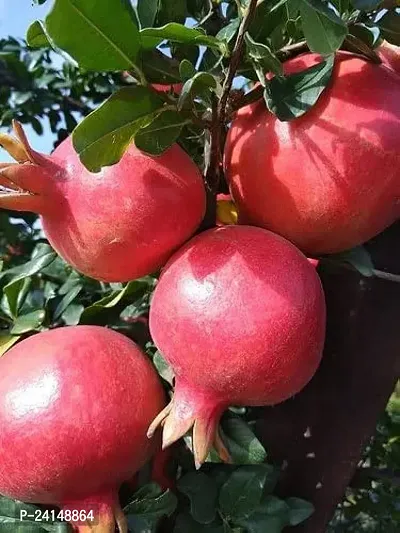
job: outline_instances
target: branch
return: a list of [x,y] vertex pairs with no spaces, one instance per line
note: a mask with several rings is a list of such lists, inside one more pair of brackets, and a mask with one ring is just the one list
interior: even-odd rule
[[226,113],[226,109],[234,78],[242,57],[243,50],[245,39],[245,35],[254,16],[257,6],[258,0],[251,0],[241,22],[238,34],[229,65],[227,74],[222,87],[222,95],[213,114],[213,118],[211,128],[211,151],[210,160],[206,175],[206,179],[209,186],[214,193],[217,191],[220,175],[222,139],[225,125]]

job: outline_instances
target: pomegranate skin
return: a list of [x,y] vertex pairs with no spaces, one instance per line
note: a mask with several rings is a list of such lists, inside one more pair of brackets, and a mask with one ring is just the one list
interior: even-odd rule
[[2,430],[0,434],[0,493],[9,497],[29,502],[59,505],[65,509],[94,509],[111,522],[110,531],[114,532],[113,513],[118,506],[117,490],[122,482],[129,479],[156,450],[158,440],[149,441],[145,435],[148,424],[164,404],[164,393],[156,373],[143,353],[131,340],[109,329],[93,326],[77,326],[57,329],[33,336],[15,346],[0,359],[0,423]]
[[72,145],[71,138],[67,138],[49,157],[35,152],[27,146],[19,131],[20,140],[28,154],[29,160],[20,165],[0,168],[0,184],[9,188],[16,184],[24,190],[35,194],[16,194],[0,195],[0,208],[34,211],[42,215],[43,228],[48,239],[57,252],[77,270],[90,277],[106,282],[124,282],[152,273],[162,267],[175,250],[191,237],[204,217],[206,198],[202,177],[198,169],[186,153],[176,144],[159,157],[152,157],[140,151],[131,143],[119,163],[102,169],[100,173],[91,173],[82,164]]
[[[289,122],[282,122],[269,112],[261,101],[240,110],[229,132],[225,150],[225,167],[232,194],[238,206],[241,223],[257,225],[276,232],[290,240],[306,253],[317,254],[340,252],[367,241],[398,219],[400,212],[400,153],[398,149],[400,138],[400,77],[383,65],[376,65],[341,51],[336,58],[332,80],[313,108],[301,117]],[[308,54],[291,60],[284,65],[286,73],[298,72],[319,62],[320,56]]]
[[314,268],[298,249],[283,238],[263,229],[246,226],[225,226],[204,233],[194,238],[171,259],[163,272],[153,297],[150,313],[150,330],[157,347],[172,366],[176,377],[176,386],[173,401],[151,426],[149,434],[164,420],[163,447],[169,445],[194,425],[194,446],[196,463],[202,464],[213,441],[222,456],[226,455],[216,430],[221,413],[230,405],[274,405],[292,396],[305,386],[317,369],[321,358],[325,332],[325,301],[320,281]]

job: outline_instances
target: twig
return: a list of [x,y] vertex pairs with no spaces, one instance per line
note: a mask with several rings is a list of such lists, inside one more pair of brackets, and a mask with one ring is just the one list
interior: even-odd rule
[[238,34],[229,65],[227,74],[222,87],[222,95],[213,114],[211,129],[211,151],[210,160],[206,175],[207,182],[211,190],[215,193],[218,187],[220,177],[221,155],[223,132],[225,127],[226,109],[233,81],[242,57],[246,31],[247,31],[256,11],[258,0],[251,0],[244,15],[240,25]]

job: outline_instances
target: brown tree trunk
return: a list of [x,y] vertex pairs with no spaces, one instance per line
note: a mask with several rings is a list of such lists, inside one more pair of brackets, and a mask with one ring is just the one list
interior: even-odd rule
[[[283,404],[264,411],[259,426],[260,433],[272,459],[284,463],[285,467],[278,490],[281,495],[302,497],[313,502],[316,509],[315,514],[303,524],[290,530],[305,533],[324,533],[337,505],[341,500],[358,464],[364,448],[374,431],[378,417],[384,409],[400,373],[400,284],[375,278],[366,278],[351,270],[339,266],[329,265],[322,268],[320,272],[326,295],[328,314],[326,346],[323,361],[318,372],[311,382],[299,395]],[[396,225],[368,245],[376,268],[400,274],[400,225]]]

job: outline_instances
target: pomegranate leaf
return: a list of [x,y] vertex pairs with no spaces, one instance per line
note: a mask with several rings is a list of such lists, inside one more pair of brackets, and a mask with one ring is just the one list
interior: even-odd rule
[[0,358],[7,351],[19,340],[19,336],[6,334],[2,334],[1,336],[0,334]]
[[194,519],[189,513],[183,513],[178,515],[173,532],[174,533],[230,533],[233,531],[227,523],[218,523],[205,525],[197,522]]
[[160,155],[175,143],[179,136],[183,127],[192,122],[174,110],[166,110],[157,115],[151,123],[139,130],[135,137],[135,143],[136,147],[145,152],[154,155]]
[[320,0],[301,0],[300,9],[301,18],[304,35],[311,50],[321,54],[329,54],[334,52],[340,48],[348,32],[347,24],[330,8]]
[[110,16],[110,4],[108,0],[55,0],[53,7],[45,19],[46,30],[54,44],[68,53],[82,67],[90,70],[109,71],[129,69],[135,67],[140,47],[140,37],[135,14],[130,2],[123,0],[113,0],[112,7],[112,16]]
[[334,61],[333,54],[320,63],[309,68],[301,72],[289,75],[283,78],[275,77],[268,83],[264,95],[267,105],[271,112],[275,114],[281,121],[288,121],[301,116],[307,112],[316,102],[330,81],[333,69]]
[[143,45],[143,37],[147,45],[156,46],[164,40],[185,44],[210,47],[219,50],[222,54],[226,55],[228,51],[225,43],[216,38],[211,36],[207,36],[201,29],[189,28],[181,24],[172,22],[159,28],[148,28],[141,30],[142,43]]
[[250,59],[256,67],[261,67],[262,73],[262,80],[265,80],[265,74],[270,71],[278,76],[282,76],[283,72],[283,68],[281,62],[267,45],[254,41],[251,37],[249,33],[245,33],[245,38],[248,55]]
[[45,32],[44,26],[42,21],[37,20],[32,23],[29,27],[26,35],[26,39],[30,47],[34,48],[49,47],[50,45],[49,41]]
[[148,81],[153,83],[166,84],[166,85],[176,83],[181,81],[179,70],[179,62],[166,56],[158,50],[144,50],[141,57],[142,57],[141,67]]
[[352,5],[357,9],[361,11],[369,11],[373,10],[379,6],[382,2],[382,0],[351,0]]
[[45,318],[45,312],[43,309],[34,311],[25,315],[20,316],[15,320],[13,328],[11,330],[11,335],[21,335],[28,332],[36,330],[41,326]]
[[157,525],[160,519],[166,516],[170,516],[175,511],[177,504],[177,497],[169,490],[164,491],[155,483],[151,483],[139,489],[133,497],[133,501],[124,508],[124,512],[127,516],[129,526],[132,533],[151,533],[156,531]]
[[64,296],[58,304],[54,312],[53,320],[57,321],[60,318],[69,306],[78,295],[81,291],[83,289],[83,285],[78,282],[72,287],[71,287],[70,291],[66,294]]
[[391,43],[396,45],[400,45],[400,14],[394,10],[390,10],[385,13],[382,18],[381,18],[376,22],[381,31],[384,38]]
[[174,373],[170,365],[166,361],[160,352],[157,350],[153,357],[153,363],[161,377],[172,386],[174,379]]
[[179,480],[177,486],[178,490],[184,494],[189,498],[191,506],[191,515],[199,524],[211,524],[216,518],[218,495],[218,489],[215,481],[202,472],[190,472]]
[[275,469],[271,465],[263,464],[262,465],[246,466],[238,467],[230,476],[222,487],[219,497],[219,506],[220,510],[227,519],[240,518],[245,518],[255,511],[259,504],[262,496],[267,479]]
[[135,86],[137,87],[125,87],[117,91],[98,108],[84,119],[73,132],[73,144],[83,164],[92,172],[98,172],[104,166],[118,162],[140,128],[150,123],[156,112],[160,110],[163,104],[161,98],[145,87]]
[[315,509],[312,503],[302,499],[293,497],[287,499],[286,502],[290,509],[289,512],[289,522],[291,526],[296,526],[309,518],[313,514]]
[[247,423],[239,417],[227,414],[225,414],[221,422],[222,437],[224,442],[228,448],[235,463],[240,464],[258,464],[264,462],[267,454],[264,448],[252,431]]
[[185,108],[191,107],[193,101],[197,96],[201,95],[206,97],[207,93],[211,90],[217,88],[217,81],[215,77],[210,74],[206,72],[197,72],[192,78],[186,81],[181,91],[178,102],[178,109],[181,110]]
[[151,27],[154,25],[160,5],[160,0],[138,0],[137,5],[137,12],[141,27],[142,28]]
[[290,521],[290,507],[286,502],[274,496],[267,496],[262,498],[262,500],[255,510],[247,516],[235,520],[235,524],[245,527],[248,533],[259,533],[267,531],[270,533],[280,533],[285,526],[289,525]]

